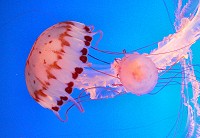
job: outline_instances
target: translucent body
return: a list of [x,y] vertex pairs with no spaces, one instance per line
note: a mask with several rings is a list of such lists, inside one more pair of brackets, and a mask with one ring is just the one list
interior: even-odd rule
[[165,69],[167,67],[172,65],[176,62],[182,58],[186,58],[188,57],[188,53],[190,50],[191,45],[197,41],[199,39],[200,35],[200,8],[198,5],[198,9],[196,15],[192,18],[190,19],[186,18],[182,18],[180,22],[181,22],[182,27],[174,34],[170,35],[169,36],[164,38],[163,41],[159,42],[158,45],[158,49],[152,51],[149,55],[149,56],[156,65],[157,68]]
[[[192,44],[196,42],[199,39],[200,35],[200,8],[198,3],[197,10],[197,11],[194,17],[188,18],[183,17],[180,21],[180,27],[175,34],[171,34],[163,39],[163,41],[159,42],[158,45],[158,49],[153,50],[150,54],[146,54],[145,56],[149,57],[153,62],[155,64],[156,68],[160,69],[159,71],[160,73],[165,69],[175,64],[180,61],[180,59],[188,58],[188,52],[190,52],[190,48]],[[85,88],[83,89],[92,88],[94,89],[88,89],[87,92],[89,92],[92,99],[107,97],[112,97],[118,94],[114,92],[108,92],[106,96],[105,95],[101,95],[98,91],[99,87],[108,87],[106,86],[113,88],[120,93],[121,92],[127,92],[124,87],[116,87],[120,85],[114,85],[117,84],[121,84],[120,78],[117,77],[118,76],[119,72],[118,68],[119,66],[118,62],[114,61],[111,65],[110,68],[102,70],[105,74],[110,74],[110,76],[108,75],[102,74],[93,70],[91,70],[85,69],[83,73],[79,78],[78,80],[79,82],[77,87],[80,89]],[[113,76],[117,76],[115,77],[111,77]]]
[[[163,41],[159,42],[158,45],[158,49],[153,50],[150,54],[146,54],[145,56],[149,57],[153,62],[155,64],[156,68],[161,69],[158,71],[162,72],[166,67],[169,67],[175,64],[180,61],[180,59],[188,58],[188,52],[190,52],[190,48],[192,44],[196,42],[199,39],[200,35],[200,8],[198,3],[198,9],[194,17],[192,18],[181,18],[180,22],[183,21],[182,26],[176,33],[164,38]],[[111,75],[108,75],[102,74],[93,70],[85,69],[81,75],[78,80],[79,82],[77,87],[81,89],[84,88],[86,89],[91,87],[91,88],[95,87],[93,88],[95,89],[88,89],[87,92],[89,92],[92,99],[99,98],[104,98],[97,92],[95,91],[99,88],[95,88],[96,87],[104,87],[108,86],[117,89],[118,93],[119,92],[127,91],[122,87],[116,87],[120,85],[112,85],[115,84],[120,84],[120,78],[117,77],[119,74],[119,64],[116,60],[111,64],[110,68],[102,70],[102,72],[109,74]],[[116,94],[112,92],[111,97],[115,95]],[[112,76],[116,76],[116,77],[112,77]],[[184,21],[187,20],[187,22]]]
[[125,87],[126,91],[128,91],[134,94],[139,95],[146,94],[152,90],[155,86],[157,83],[158,75],[158,71],[153,62],[148,58],[144,56],[146,55],[140,55],[136,53],[129,55],[128,54],[123,58],[122,59],[119,64],[119,74],[120,80],[123,86]]
[[[199,103],[200,91],[200,84],[195,75],[194,69],[192,65],[192,52],[190,48],[200,37],[200,1],[195,1],[189,0],[184,7],[181,0],[178,0],[178,7],[176,13],[176,18],[175,23],[176,33],[170,35],[166,37],[162,41],[158,43],[158,48],[153,50],[150,54],[146,54],[145,56],[149,57],[161,74],[166,68],[169,68],[175,64],[180,63],[182,67],[183,77],[182,84],[182,88],[181,92],[184,103],[188,110],[188,120],[186,126],[186,137],[200,137],[200,107]],[[119,94],[129,92],[132,90],[124,87],[128,84],[124,81],[129,81],[130,77],[124,77],[128,74],[117,76],[122,72],[127,70],[119,70],[120,62],[121,59],[116,59],[111,65],[108,69],[101,70],[102,74],[93,70],[85,69],[83,73],[79,78],[77,87],[80,89],[85,88],[86,92],[90,93],[90,99],[111,98]],[[189,15],[186,10],[190,9],[191,4],[197,2],[196,11],[190,12]],[[190,84],[192,87],[192,91],[189,95],[188,90]],[[105,88],[104,91],[107,90],[106,94],[102,92],[101,88]],[[185,16],[187,13],[189,17]]]
[[[63,70],[53,72],[60,80],[55,79],[46,81],[53,85],[50,90],[46,93],[47,96],[37,90],[43,89],[45,90],[41,92],[45,92],[46,87],[42,87],[45,81],[41,81],[36,77],[42,78],[42,80],[47,80],[48,72],[46,72],[47,67],[42,64],[42,58],[49,57],[50,66],[57,60],[55,56],[51,56],[48,52],[42,56],[39,56],[39,51],[35,48],[43,48],[37,42],[28,59],[26,69],[26,80],[29,91],[33,98],[43,106],[57,113],[57,110],[51,108],[57,106],[57,102],[61,99],[60,96],[64,96],[68,98],[76,104],[78,108],[82,111],[81,107],[70,95],[65,93],[66,84],[72,78],[68,76],[72,73],[70,69],[74,69],[76,66],[80,66],[84,69],[78,76],[78,77],[74,82],[73,88],[83,89],[90,94],[90,98],[92,99],[111,98],[119,94],[131,92],[139,95],[137,91],[135,91],[129,83],[133,80],[126,72],[127,71],[126,67],[131,63],[127,62],[119,62],[126,58],[127,53],[123,59],[114,60],[107,69],[95,70],[86,67],[90,64],[81,64],[77,58],[81,55],[78,49],[84,47],[84,36],[87,35],[91,36],[95,34],[89,33],[83,29],[84,25],[77,23],[71,32],[76,39],[69,39],[70,43],[74,44],[74,49],[69,49],[64,52],[68,53],[61,56],[65,57],[59,65]],[[184,14],[192,1],[189,1],[182,9],[182,1],[178,0],[178,7],[176,13],[176,32],[166,37],[162,41],[158,43],[158,48],[153,50],[150,54],[141,54],[151,59],[151,60],[160,74],[165,69],[177,63],[181,63],[183,74],[182,88],[181,93],[184,100],[184,104],[188,109],[188,123],[186,127],[187,137],[200,137],[200,109],[198,101],[200,93],[200,85],[195,76],[194,70],[192,66],[192,52],[189,48],[200,38],[200,5],[198,1],[197,12],[195,12],[189,17],[185,17]],[[140,94],[148,93],[152,90],[156,82],[154,78],[154,83],[146,90],[139,91]],[[44,44],[43,40],[49,42],[47,38],[47,33],[45,33],[38,38]],[[191,84],[193,90],[190,98],[187,93],[189,84]],[[40,69],[33,69],[34,63],[38,65],[43,72],[36,72]],[[58,48],[61,47],[58,37],[54,37],[58,44]],[[73,43],[78,40],[80,40],[80,47],[75,47],[77,43]],[[63,31],[63,27],[58,24],[59,30]],[[35,88],[34,80],[37,80],[38,85]],[[136,80],[141,80],[141,73]],[[69,69],[66,63],[73,66]],[[28,71],[29,71],[34,72],[30,76]],[[138,82],[138,86],[145,87]],[[35,95],[35,89],[38,94],[39,95]],[[53,35],[55,30],[51,32]],[[70,54],[73,50],[74,54]],[[63,76],[67,73],[67,77]],[[36,57],[40,59],[35,60]],[[134,60],[127,60],[131,62]],[[30,60],[31,65],[28,64]],[[47,52],[44,49],[43,52]],[[136,88],[140,90],[140,87]],[[51,53],[52,49],[49,50]],[[38,60],[41,61],[37,63]],[[69,57],[70,61],[67,57]]]
[[63,22],[55,25],[49,28],[42,33],[35,42],[27,60],[25,71],[26,81],[27,86],[30,94],[40,105],[53,111],[57,115],[59,116],[58,112],[63,104],[69,101],[73,102],[79,109],[80,111],[84,111],[81,106],[71,95],[73,89],[76,84],[76,80],[82,72],[84,67],[88,66],[87,61],[88,46],[90,45],[90,42],[94,33],[92,33],[88,27],[81,23],[75,22]]

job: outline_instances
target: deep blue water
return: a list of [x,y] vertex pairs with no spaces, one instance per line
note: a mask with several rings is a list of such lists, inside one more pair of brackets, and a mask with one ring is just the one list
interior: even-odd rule
[[[130,94],[123,95],[112,99],[107,99],[96,101],[91,101],[83,103],[85,112],[81,113],[74,107],[69,113],[69,121],[65,123],[60,122],[51,111],[43,108],[31,98],[26,87],[24,73],[25,63],[32,45],[38,36],[47,28],[59,22],[70,20],[81,22],[88,25],[94,25],[96,30],[102,30],[104,33],[103,38],[98,45],[99,49],[121,52],[124,49],[130,51],[158,41],[162,40],[164,36],[174,33],[165,7],[162,0],[156,0],[152,1],[148,0],[122,0],[116,1],[110,0],[102,1],[90,0],[86,1],[80,0],[64,0],[56,1],[50,0],[46,1],[38,0],[31,1],[13,0],[1,0],[0,3],[0,45],[1,65],[0,69],[1,73],[0,82],[1,80],[0,99],[0,137],[45,137],[49,138],[60,137],[112,137],[121,138],[125,137],[138,138],[163,138],[167,136],[176,121],[180,105],[180,84],[167,86],[156,95],[150,95],[138,96]],[[165,0],[172,23],[174,20],[175,5],[173,0]],[[182,136],[187,113],[183,110],[181,113],[183,116],[181,127],[178,131],[177,138]],[[116,56],[109,56],[98,52],[95,57],[111,62]],[[143,53],[148,53],[157,46],[153,45],[138,52]],[[194,63],[197,62],[196,58],[199,52],[195,46],[196,52],[194,55]]]

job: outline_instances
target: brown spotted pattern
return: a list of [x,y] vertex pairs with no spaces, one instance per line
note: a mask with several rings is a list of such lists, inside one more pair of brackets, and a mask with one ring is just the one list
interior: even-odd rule
[[[46,30],[39,36],[35,42],[27,60],[25,72],[26,76],[26,81],[29,92],[34,99],[40,104],[44,107],[48,108],[53,111],[58,112],[61,106],[68,100],[70,100],[69,96],[73,91],[74,84],[79,75],[83,72],[84,68],[83,68],[87,62],[88,46],[90,46],[92,40],[92,36],[90,28],[81,23],[75,22],[63,22],[55,25],[51,27]],[[60,95],[56,94],[56,87],[60,85],[60,78],[56,74],[64,70],[62,61],[69,61],[68,63],[73,62],[66,58],[69,53],[65,47],[69,48],[75,46],[70,43],[74,39],[69,38],[75,38],[81,40],[83,44],[80,49],[81,50],[75,51],[80,53],[80,57],[73,57],[76,58],[72,61],[81,61],[74,64],[78,66],[64,65],[70,68],[74,68],[70,71],[66,70],[64,71],[72,74],[67,77],[65,82],[62,82],[63,88],[63,92],[67,94]],[[49,90],[55,94],[48,93],[49,89]],[[65,75],[64,73],[59,76]]]

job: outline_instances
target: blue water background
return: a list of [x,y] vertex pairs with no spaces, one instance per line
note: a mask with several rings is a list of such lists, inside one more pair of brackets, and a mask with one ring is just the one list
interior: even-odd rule
[[[162,138],[166,137],[176,121],[180,105],[180,90],[181,86],[179,84],[167,86],[156,95],[150,95],[138,96],[131,94],[124,95],[111,99],[107,99],[95,101],[89,101],[82,104],[85,110],[83,114],[76,108],[71,109],[68,115],[70,120],[66,123],[61,123],[50,110],[43,108],[31,98],[26,88],[24,72],[25,63],[31,48],[37,37],[47,28],[59,22],[63,21],[72,20],[95,26],[95,30],[102,30],[104,33],[103,38],[98,45],[99,49],[121,52],[124,48],[127,52],[136,49],[161,40],[165,36],[174,33],[166,9],[162,0],[121,0],[117,1],[109,0],[104,1],[90,0],[86,1],[82,0],[64,0],[56,1],[50,0],[46,1],[40,0],[29,1],[17,0],[1,0],[0,5],[0,56],[0,61],[1,65],[0,70],[1,75],[0,80],[1,84],[0,93],[0,137],[20,137],[24,138],[29,137],[45,137],[49,138],[62,137],[102,137],[106,138],[109,137],[124,138],[128,137],[135,138]],[[172,0],[165,0],[171,20],[174,21],[174,14],[176,3]],[[106,61],[111,62],[118,56],[114,55],[110,56],[102,53],[95,53],[96,57]],[[181,137],[184,132],[184,125],[187,113],[183,108],[182,115],[181,126],[176,137]],[[157,46],[153,44],[151,47],[143,49],[140,53],[148,53]],[[197,45],[194,49],[194,63],[197,63],[198,52]],[[94,54],[92,50],[90,55]],[[78,93],[81,91],[74,91]]]

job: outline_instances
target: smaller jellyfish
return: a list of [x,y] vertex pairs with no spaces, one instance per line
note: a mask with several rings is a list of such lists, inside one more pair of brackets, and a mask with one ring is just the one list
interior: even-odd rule
[[140,55],[137,53],[133,53],[135,54],[128,54],[123,57],[121,61],[118,62],[119,68],[118,66],[119,77],[122,84],[125,87],[126,91],[129,91],[134,94],[139,95],[146,94],[150,92],[151,92],[157,83],[158,77],[158,72],[156,67],[152,60],[144,55]]

